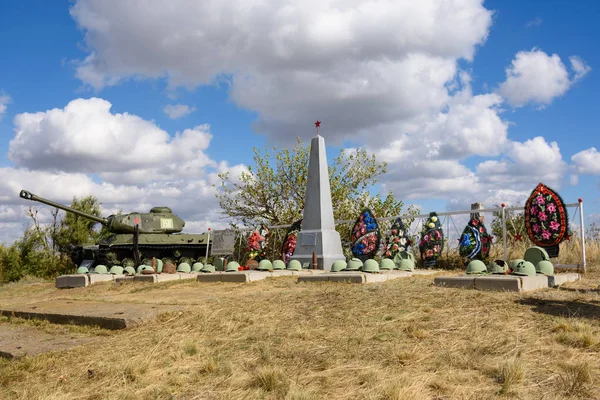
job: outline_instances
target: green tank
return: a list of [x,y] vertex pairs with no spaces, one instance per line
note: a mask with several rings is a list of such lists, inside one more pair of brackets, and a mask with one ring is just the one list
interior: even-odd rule
[[207,255],[208,234],[189,234],[181,233],[185,225],[185,221],[173,213],[169,207],[153,207],[149,213],[133,213],[103,217],[98,217],[40,197],[25,190],[21,190],[20,194],[21,198],[46,204],[57,208],[100,223],[112,234],[95,244],[87,244],[75,247],[70,255],[73,261],[77,266],[84,260],[94,260],[94,264],[118,265],[135,267],[142,264],[151,265],[152,258],[177,265],[181,262],[187,262],[202,259]]

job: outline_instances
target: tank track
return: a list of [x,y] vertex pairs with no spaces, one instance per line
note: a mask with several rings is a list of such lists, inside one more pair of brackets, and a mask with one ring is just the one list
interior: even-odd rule
[[[206,245],[184,245],[180,244],[174,245],[144,245],[138,245],[138,251],[142,254],[141,258],[146,257],[152,257],[152,255],[143,254],[149,250],[153,253],[157,252],[162,254],[161,256],[157,256],[157,258],[161,258],[166,257],[171,259],[185,257],[196,258],[196,254],[202,257],[206,256]],[[107,257],[109,252],[113,252],[117,254],[117,258],[119,262],[128,257],[133,259],[133,245],[115,245],[111,246],[100,246],[98,258],[100,263],[106,263],[109,261]],[[168,251],[172,251],[174,250],[182,250],[181,255],[177,257],[171,254],[167,254]],[[128,255],[120,256],[118,255],[124,253]]]

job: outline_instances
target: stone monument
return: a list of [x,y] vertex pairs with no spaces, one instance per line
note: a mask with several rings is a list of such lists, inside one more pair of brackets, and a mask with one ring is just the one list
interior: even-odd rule
[[315,124],[317,128],[317,135],[311,139],[311,145],[302,224],[302,228],[299,234],[294,254],[291,259],[299,260],[304,268],[312,268],[313,252],[317,255],[317,268],[330,271],[334,260],[345,260],[342,249],[340,235],[335,229],[325,145],[324,138],[318,134],[319,120]]

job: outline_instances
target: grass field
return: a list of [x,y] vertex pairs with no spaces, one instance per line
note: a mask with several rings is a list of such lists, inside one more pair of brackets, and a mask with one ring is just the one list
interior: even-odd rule
[[98,337],[98,342],[62,352],[0,362],[0,399],[379,399],[558,399],[571,398],[600,399],[600,271],[593,264],[582,281],[570,283],[562,288],[519,294],[433,287],[433,276],[419,276],[370,285],[297,283],[291,276],[244,284],[181,282],[155,285],[139,284],[100,284],[86,288],[58,291],[51,282],[27,282],[0,287],[0,304],[12,304],[56,298],[93,299],[110,302],[145,302],[193,306],[191,311],[169,313],[143,325],[122,331],[104,331],[96,328],[58,327],[45,323],[4,319],[2,323],[30,324],[37,329]]

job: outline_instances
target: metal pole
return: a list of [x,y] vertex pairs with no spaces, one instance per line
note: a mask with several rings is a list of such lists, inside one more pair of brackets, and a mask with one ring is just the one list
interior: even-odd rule
[[584,219],[583,212],[583,201],[580,197],[578,200],[579,204],[580,226],[581,241],[582,249],[582,261],[583,271],[585,274],[586,270],[586,258],[585,237]]
[[447,248],[446,257],[449,258],[450,237],[450,220],[451,216],[446,216],[447,227],[447,231],[446,236],[447,234],[447,243],[446,250]]
[[211,228],[208,228],[208,238],[206,252],[205,261],[204,265],[208,264],[207,263],[208,256],[210,243],[210,234]]
[[504,261],[507,262],[507,240],[506,235],[507,237],[506,226],[505,203],[501,204],[501,217],[502,221],[503,237],[504,257]]

